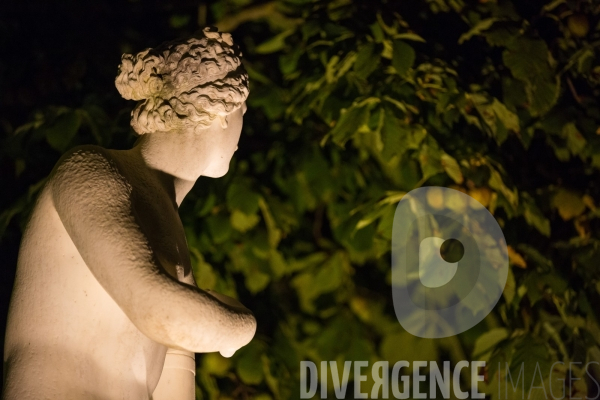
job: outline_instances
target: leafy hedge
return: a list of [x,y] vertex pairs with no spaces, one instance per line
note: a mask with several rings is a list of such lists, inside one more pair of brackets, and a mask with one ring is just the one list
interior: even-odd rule
[[[197,398],[232,398],[285,399],[298,397],[300,360],[389,360],[488,360],[484,390],[498,399],[498,376],[505,377],[507,364],[516,378],[521,361],[533,366],[538,362],[547,388],[552,364],[561,360],[553,375],[567,380],[567,390],[575,398],[595,389],[582,368],[587,362],[599,359],[600,241],[599,234],[600,106],[597,99],[600,87],[600,7],[592,1],[423,0],[419,1],[281,0],[261,4],[247,0],[219,0],[207,10],[221,30],[231,30],[243,49],[252,87],[240,150],[227,176],[218,180],[201,179],[180,208],[198,284],[236,297],[254,310],[260,326],[255,340],[229,360],[212,353],[199,357]],[[494,312],[474,328],[454,338],[431,340],[414,337],[402,330],[393,313],[390,285],[390,237],[395,206],[407,191],[429,185],[448,186],[468,193],[489,209],[504,230],[512,269],[502,297]],[[2,158],[12,160],[17,176],[45,159],[44,174],[62,151],[80,142],[124,146],[133,137],[127,132],[128,105],[118,100],[114,89],[109,98],[89,97],[71,106],[39,106],[27,123],[13,130],[7,124]],[[0,215],[4,236],[14,234],[41,183],[33,184]],[[189,11],[172,14],[170,24],[180,34],[193,29]],[[532,382],[534,368],[525,369],[525,382]],[[538,388],[531,396],[543,396]]]

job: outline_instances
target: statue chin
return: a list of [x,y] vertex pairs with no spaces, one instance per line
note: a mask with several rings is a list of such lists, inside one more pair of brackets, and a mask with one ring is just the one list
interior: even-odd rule
[[229,165],[227,165],[217,168],[211,168],[205,171],[204,171],[202,175],[211,178],[220,178],[226,175],[229,170]]
[[[172,131],[167,125],[145,133],[133,149],[121,151],[83,145],[64,154],[48,178],[36,203],[22,240],[7,322],[4,367],[5,374],[3,400],[43,399],[54,400],[76,399],[191,400],[195,399],[195,370],[194,353],[219,352],[227,358],[252,340],[256,330],[256,321],[251,311],[236,300],[220,294],[199,289],[194,278],[184,229],[178,214],[178,206],[200,174],[215,178],[225,175],[239,139],[248,91],[247,75],[241,63],[241,55],[229,35],[207,27],[203,37],[165,43],[154,50],[148,49],[134,56],[124,54],[116,86],[125,98],[141,101],[131,117],[138,122],[156,111],[147,107],[170,100],[168,107],[197,111],[194,121],[214,121],[217,114],[228,121],[227,126],[211,127],[205,135]],[[196,51],[199,45],[225,59],[205,65]],[[208,94],[216,97],[210,99],[215,109],[203,110],[195,101]],[[218,79],[214,87],[196,72],[209,71]],[[214,74],[215,65],[224,70]],[[206,160],[207,165],[199,165],[198,161]]]

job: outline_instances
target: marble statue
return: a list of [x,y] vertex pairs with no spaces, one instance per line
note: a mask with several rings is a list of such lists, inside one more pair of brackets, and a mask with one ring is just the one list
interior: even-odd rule
[[241,54],[229,34],[208,28],[195,38],[172,42],[132,55],[123,55],[116,85],[123,98],[141,101],[132,113],[131,125],[140,136],[133,149],[120,151],[93,146],[78,147],[65,154],[56,165],[39,197],[23,237],[7,325],[4,361],[4,400],[114,400],[119,399],[190,400],[194,398],[195,353],[219,351],[223,356],[230,356],[253,338],[257,323],[251,311],[232,298],[198,288],[193,277],[185,235],[177,208],[200,176],[221,177],[226,173],[240,136],[248,91],[248,77],[241,63]]

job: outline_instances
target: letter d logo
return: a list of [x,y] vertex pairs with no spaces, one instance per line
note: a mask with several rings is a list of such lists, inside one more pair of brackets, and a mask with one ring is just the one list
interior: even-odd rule
[[465,331],[477,324],[492,310],[502,294],[508,276],[508,255],[504,236],[494,217],[478,201],[463,193],[452,189],[436,187],[423,187],[407,193],[397,206],[393,223],[392,248],[392,290],[395,313],[401,325],[411,334],[425,338],[440,338],[455,335]]

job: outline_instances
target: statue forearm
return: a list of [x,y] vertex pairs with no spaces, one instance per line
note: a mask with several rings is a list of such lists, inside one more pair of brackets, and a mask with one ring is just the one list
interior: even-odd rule
[[197,288],[175,282],[164,276],[165,282],[155,282],[157,287],[153,290],[149,290],[148,280],[144,282],[145,287],[139,289],[145,293],[136,300],[136,309],[130,309],[127,313],[134,324],[146,335],[156,341],[166,346],[196,353],[220,351],[225,352],[236,350],[249,342],[254,335],[256,328],[256,321],[252,313],[244,307],[227,304],[209,293]]

